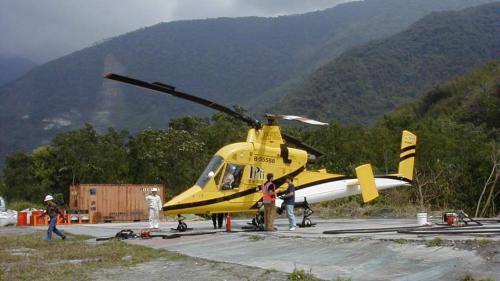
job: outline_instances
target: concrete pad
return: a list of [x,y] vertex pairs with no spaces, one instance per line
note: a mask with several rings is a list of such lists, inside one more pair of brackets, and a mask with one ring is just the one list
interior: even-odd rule
[[[233,232],[229,233],[219,230],[214,234],[194,236],[185,236],[175,239],[160,239],[162,238],[126,240],[128,243],[177,252],[191,256],[222,262],[238,264],[287,272],[292,272],[295,268],[310,271],[319,278],[334,279],[338,277],[351,278],[355,280],[454,280],[462,278],[466,273],[470,273],[477,278],[484,277],[500,278],[500,262],[498,256],[500,252],[500,236],[480,237],[469,235],[417,235],[390,233],[347,234],[327,235],[322,232],[326,230],[364,228],[399,227],[416,225],[416,220],[402,219],[346,219],[314,220],[319,224],[315,227],[287,231],[286,219],[279,219],[275,222],[279,230],[275,232],[243,232],[240,227],[246,225],[247,220],[233,220]],[[108,237],[113,236],[122,229],[131,229],[138,232],[143,228],[147,228],[147,222],[137,223],[113,223],[90,225],[62,225],[60,229],[75,234],[84,234],[100,237]],[[496,241],[480,249],[470,249],[459,246],[463,240],[485,239]],[[187,222],[188,226],[195,229],[189,233],[213,231],[211,220]],[[453,243],[447,246],[429,247],[425,246],[425,240],[431,240],[437,237]],[[162,234],[171,234],[170,228],[176,228],[177,222],[167,222],[160,225]]]

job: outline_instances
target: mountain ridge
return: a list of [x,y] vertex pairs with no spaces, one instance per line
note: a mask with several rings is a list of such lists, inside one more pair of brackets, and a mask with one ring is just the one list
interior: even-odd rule
[[500,19],[500,15],[496,12],[500,7],[500,1],[455,12],[442,12],[429,15],[414,24],[409,28],[384,40],[375,40],[364,45],[355,47],[341,55],[312,74],[299,90],[290,93],[279,101],[281,106],[289,111],[315,118],[333,117],[342,123],[367,123],[394,109],[400,104],[425,92],[434,85],[454,78],[500,55],[500,41],[497,37],[500,31],[496,24]]

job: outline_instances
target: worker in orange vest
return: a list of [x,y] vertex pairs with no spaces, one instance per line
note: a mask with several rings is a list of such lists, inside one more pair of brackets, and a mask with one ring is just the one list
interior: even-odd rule
[[263,198],[264,210],[264,215],[265,231],[274,231],[274,219],[275,203],[276,195],[275,186],[273,182],[272,183],[273,177],[273,173],[268,173],[266,177],[267,181],[262,187]]

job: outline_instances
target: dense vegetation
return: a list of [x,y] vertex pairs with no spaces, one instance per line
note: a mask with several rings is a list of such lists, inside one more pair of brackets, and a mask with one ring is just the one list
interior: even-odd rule
[[351,49],[313,73],[306,82],[281,100],[281,110],[318,118],[333,118],[342,123],[357,123],[364,124],[372,122],[401,104],[423,94],[436,84],[452,79],[492,59],[497,58],[500,51],[500,41],[497,36],[500,34],[499,19],[500,2],[496,2],[455,12],[446,12],[434,13],[422,19],[403,32],[383,40],[373,41],[362,46]]
[[243,139],[242,125],[219,114],[215,114],[212,120],[188,117],[176,119],[171,122],[168,130],[147,129],[133,136],[126,131],[117,131],[110,128],[105,134],[98,134],[92,126],[88,124],[83,128],[64,133],[58,134],[51,145],[37,147],[30,155],[19,152],[8,155],[4,171],[5,184],[0,185],[0,192],[10,200],[40,201],[46,193],[58,194],[67,199],[68,185],[78,183],[165,183],[171,196],[193,183],[214,152],[225,144]]
[[380,39],[400,31],[432,11],[451,10],[481,4],[492,0],[369,0],[346,3],[327,10],[300,15],[271,18],[227,18],[163,23],[113,38],[38,67],[18,80],[0,88],[0,158],[2,163],[6,154],[18,150],[29,151],[41,144],[48,144],[56,134],[81,127],[88,122],[99,132],[105,132],[108,127],[136,132],[146,127],[165,128],[165,120],[190,113],[199,116],[205,112],[189,103],[155,95],[145,95],[143,91],[113,82],[103,80],[103,74],[109,72],[119,72],[151,81],[160,81],[173,84],[183,90],[227,104],[245,104],[252,100],[258,101],[253,104],[260,108],[265,97],[266,102],[270,102],[266,92],[284,82],[304,74],[353,46],[375,39]]
[[[414,204],[422,208],[450,208],[474,211],[478,201],[481,196],[480,215],[495,215],[500,199],[496,180],[500,175],[500,171],[496,171],[489,185],[484,186],[492,169],[499,160],[498,150],[500,110],[500,62],[494,61],[457,79],[435,87],[422,98],[401,108],[369,127],[342,125],[334,122],[326,128],[285,128],[326,153],[315,165],[339,173],[352,174],[354,166],[368,162],[372,163],[379,173],[396,172],[399,159],[400,132],[405,129],[415,132],[418,137],[416,178],[413,188],[399,189],[397,193],[387,193],[378,200],[386,204]],[[147,129],[135,135],[126,132],[109,129],[107,133],[99,134],[89,125],[77,130],[57,135],[52,145],[37,147],[31,154],[17,153],[11,154],[6,161],[4,184],[1,193],[11,200],[23,200],[40,201],[46,192],[66,194],[70,183],[164,183],[171,196],[177,194],[194,182],[213,153],[225,144],[244,140],[245,125],[216,112],[211,120],[191,117],[179,118],[171,121],[167,130]]]

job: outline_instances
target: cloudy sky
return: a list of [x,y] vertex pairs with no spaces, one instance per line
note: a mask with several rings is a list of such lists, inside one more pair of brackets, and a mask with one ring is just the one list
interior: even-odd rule
[[0,0],[0,55],[18,56],[31,59],[39,64],[89,46],[104,39],[158,23],[186,19],[201,19],[219,17],[263,16],[267,17],[308,12],[328,8],[340,3],[353,0],[105,0]]

